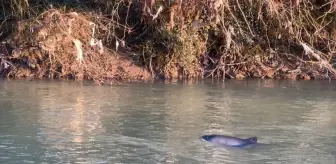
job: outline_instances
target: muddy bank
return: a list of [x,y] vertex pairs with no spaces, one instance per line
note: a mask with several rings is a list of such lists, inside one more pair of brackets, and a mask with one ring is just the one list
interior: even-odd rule
[[[3,19],[0,29],[4,29],[0,37],[2,42],[0,46],[1,63],[0,72],[4,77],[19,78],[70,78],[78,80],[92,80],[101,84],[107,81],[122,80],[146,80],[158,78],[173,79],[208,78],[234,78],[238,79],[253,78],[302,79],[306,80],[317,79],[335,79],[336,70],[334,66],[336,51],[336,1],[332,0],[314,1],[310,2],[302,1],[293,1],[285,2],[273,0],[267,1],[227,1],[223,0],[207,1],[176,1],[172,2],[160,1],[114,1],[108,2],[96,0],[92,1],[71,0],[52,3],[53,7],[48,3],[42,3],[33,0],[15,4],[8,3],[3,5],[12,6],[8,19]],[[19,13],[15,12],[19,7],[23,12]],[[38,11],[35,6],[40,6]]]
[[[148,80],[150,76],[149,72],[144,68],[131,61],[129,54],[121,52],[117,53],[102,44],[102,40],[96,38],[99,34],[99,29],[95,22],[88,20],[89,16],[74,12],[64,12],[54,9],[50,9],[34,20],[25,20],[17,22],[17,28],[8,39],[1,43],[1,66],[0,71],[4,76],[12,78],[68,78],[78,80],[92,80],[100,84],[117,80]],[[96,16],[91,14],[90,16]]]

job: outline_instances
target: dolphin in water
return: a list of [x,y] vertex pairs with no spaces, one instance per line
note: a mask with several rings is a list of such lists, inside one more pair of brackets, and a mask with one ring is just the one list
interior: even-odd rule
[[228,136],[222,135],[203,135],[201,138],[206,141],[213,143],[217,145],[223,146],[238,147],[243,147],[255,144],[257,144],[257,137],[253,137],[245,139],[243,139],[235,137]]

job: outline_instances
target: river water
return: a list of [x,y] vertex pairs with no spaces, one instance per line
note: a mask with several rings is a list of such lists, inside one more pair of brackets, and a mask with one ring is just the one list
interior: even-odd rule
[[[336,83],[325,81],[286,81],[258,80],[217,82],[207,81],[191,83],[133,83],[114,86],[99,86],[66,81],[0,81],[0,163],[63,163],[113,163],[138,164],[177,163],[181,164],[216,163],[270,164],[295,163],[315,164],[322,163],[336,164]],[[202,141],[200,136],[206,134],[223,134],[245,138],[253,136],[257,136],[261,145],[244,149],[219,147],[210,143]]]

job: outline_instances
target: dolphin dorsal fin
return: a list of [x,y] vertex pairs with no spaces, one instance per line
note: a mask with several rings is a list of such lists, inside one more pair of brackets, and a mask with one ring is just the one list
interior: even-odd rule
[[250,142],[256,143],[257,141],[257,137],[253,137],[246,139]]

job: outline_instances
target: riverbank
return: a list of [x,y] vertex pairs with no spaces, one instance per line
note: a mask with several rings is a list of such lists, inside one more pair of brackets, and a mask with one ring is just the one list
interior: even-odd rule
[[7,9],[2,16],[0,43],[1,66],[0,75],[11,78],[67,78],[79,80],[92,80],[100,84],[117,80],[146,80],[158,78],[170,79],[211,78],[234,78],[238,79],[251,78],[300,79],[308,80],[315,79],[336,79],[336,71],[334,66],[336,50],[336,0],[327,0],[315,2],[296,1],[283,3],[275,0],[267,1],[258,1],[254,3],[240,1],[230,2],[222,0],[207,2],[183,1],[183,3],[175,1],[171,3],[160,1],[116,1],[112,2],[98,1],[68,1],[49,4],[33,0],[29,1],[19,0],[18,3],[6,2],[2,4]]

